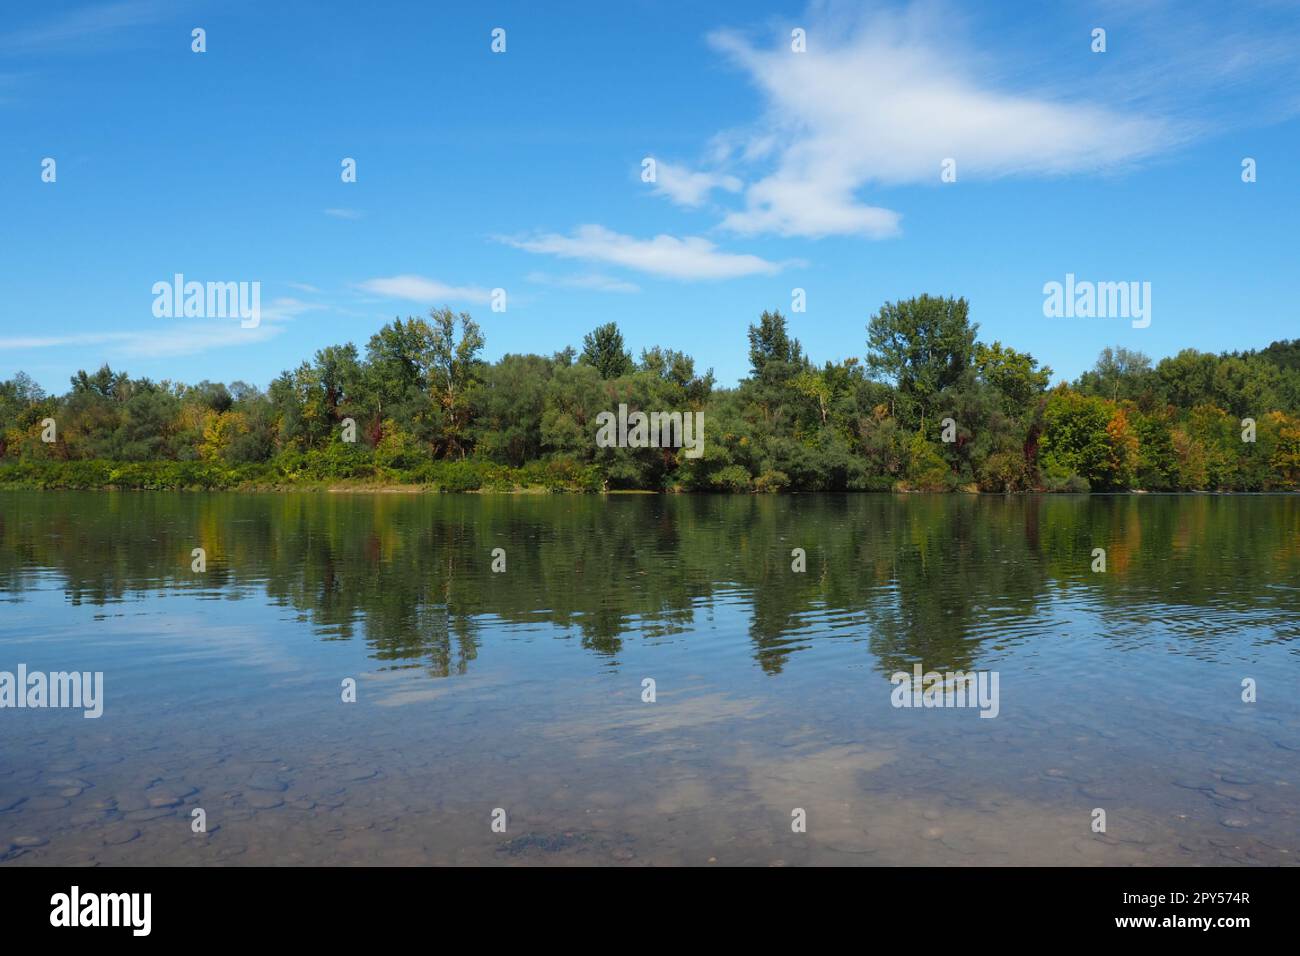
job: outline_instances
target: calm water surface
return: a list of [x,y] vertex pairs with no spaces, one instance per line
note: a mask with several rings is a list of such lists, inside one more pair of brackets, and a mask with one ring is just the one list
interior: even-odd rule
[[[76,710],[0,710],[0,865],[59,864],[1057,864],[1290,864],[1300,856],[1300,505],[1295,497],[624,497],[0,492],[0,670],[104,671],[104,716],[88,721]],[[892,708],[890,674],[920,662],[926,670],[997,670],[1001,713]],[[1107,548],[1107,573],[1091,573],[1092,548]],[[807,549],[807,573],[791,573],[791,549]],[[206,810],[208,833],[190,832],[193,808]],[[206,549],[207,572],[191,572],[193,548]],[[790,831],[794,808],[807,812],[807,833]],[[342,702],[341,682],[356,679],[358,702]],[[1106,833],[1091,832],[1093,808],[1106,810]],[[493,809],[506,810],[507,832],[491,831]],[[1256,681],[1258,702],[1242,702],[1243,679]],[[494,548],[505,549],[506,572],[491,572]],[[657,701],[642,702],[643,679],[656,681]]]

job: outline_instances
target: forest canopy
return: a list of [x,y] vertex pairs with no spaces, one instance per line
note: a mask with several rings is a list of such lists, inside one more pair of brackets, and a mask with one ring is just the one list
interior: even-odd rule
[[[570,346],[549,356],[511,353],[487,363],[484,333],[468,314],[443,309],[386,324],[364,345],[331,345],[276,378],[265,390],[246,383],[152,381],[105,366],[73,375],[67,393],[51,397],[21,371],[0,384],[0,484],[42,487],[199,487],[290,486],[307,483],[414,483],[446,490],[509,489],[767,492],[794,491],[1268,491],[1300,488],[1300,340],[1275,342],[1260,350],[1215,354],[1188,349],[1154,363],[1139,351],[1108,347],[1077,381],[1051,386],[1052,370],[1007,344],[981,341],[966,299],[923,296],[882,306],[866,325],[865,354],[817,365],[804,351],[781,312],[764,312],[748,330],[750,373],[734,388],[723,388],[686,353],[657,344],[634,357],[613,321],[586,334],[580,351]],[[637,411],[704,412],[704,454],[690,459],[681,448],[598,447],[597,416],[622,404]]]

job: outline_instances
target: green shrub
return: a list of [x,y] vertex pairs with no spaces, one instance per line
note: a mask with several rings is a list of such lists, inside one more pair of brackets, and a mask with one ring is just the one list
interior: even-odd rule
[[484,484],[483,465],[470,460],[443,462],[434,481],[440,491],[447,492],[466,492],[479,490]]
[[751,486],[751,479],[748,471],[740,465],[730,465],[714,473],[711,478],[711,484],[717,490],[729,492],[740,492],[749,491]]
[[754,481],[754,490],[761,493],[777,493],[786,489],[790,483],[790,479],[784,472],[777,470],[768,470],[759,475]]

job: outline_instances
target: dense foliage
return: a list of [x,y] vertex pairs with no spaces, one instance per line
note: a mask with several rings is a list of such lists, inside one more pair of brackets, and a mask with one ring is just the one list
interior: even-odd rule
[[[40,487],[208,488],[326,483],[414,483],[454,492],[484,489],[746,491],[883,490],[1294,490],[1300,486],[1300,340],[1276,342],[1261,350],[1214,355],[1189,349],[1155,364],[1139,352],[1109,347],[1077,382],[1050,387],[1052,371],[1024,352],[978,339],[965,299],[922,297],[884,305],[867,325],[866,356],[813,364],[779,312],[765,312],[749,330],[750,374],[734,389],[716,388],[712,371],[697,373],[692,356],[656,345],[634,359],[614,322],[586,335],[581,353],[571,347],[552,355],[508,354],[492,364],[483,360],[484,335],[469,315],[434,309],[428,319],[397,319],[371,336],[363,355],[354,344],[329,346],[261,390],[246,384],[157,382],[104,368],[75,375],[66,395],[48,396],[23,372],[0,384],[0,484]],[[622,404],[632,410],[705,413],[704,454],[693,459],[681,448],[596,446],[597,416]]]

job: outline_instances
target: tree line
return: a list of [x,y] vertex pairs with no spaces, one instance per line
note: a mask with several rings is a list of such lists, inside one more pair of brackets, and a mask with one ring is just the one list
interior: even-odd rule
[[[1264,349],[1218,354],[1188,349],[1155,363],[1138,351],[1108,347],[1077,381],[1052,385],[1052,370],[1024,351],[980,340],[965,299],[924,296],[884,304],[867,322],[865,356],[814,364],[779,311],[764,312],[748,330],[750,373],[734,388],[723,388],[685,352],[654,345],[634,358],[613,321],[586,334],[581,351],[570,346],[549,356],[510,353],[491,363],[481,358],[486,338],[470,315],[437,308],[426,318],[395,319],[370,337],[363,352],[352,343],[328,346],[263,389],[241,382],[192,384],[130,377],[105,365],[95,372],[78,371],[64,396],[48,396],[23,372],[0,384],[0,484],[45,487],[238,487],[330,482],[419,483],[450,491],[534,486],[554,489],[758,492],[906,490],[929,491],[1268,491],[1300,488],[1300,340],[1274,342]],[[682,449],[597,447],[597,415],[622,403],[635,411],[704,411],[704,455],[688,459]]]

